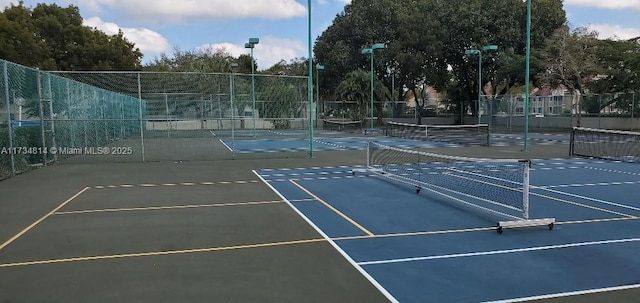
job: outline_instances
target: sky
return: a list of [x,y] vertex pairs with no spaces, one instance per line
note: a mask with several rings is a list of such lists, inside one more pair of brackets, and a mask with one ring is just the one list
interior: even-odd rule
[[[253,52],[259,69],[266,69],[280,61],[303,57],[308,59],[308,0],[24,0],[25,6],[32,7],[39,3],[55,3],[64,7],[72,4],[78,6],[86,25],[97,28],[108,34],[114,34],[121,30],[129,41],[134,42],[144,55],[143,64],[151,61],[163,54],[171,55],[176,48],[184,51],[210,48],[214,50],[222,49],[234,56],[250,53],[244,46],[249,38],[256,37],[260,39]],[[640,36],[640,0],[564,0],[564,7],[571,27],[585,26],[600,33],[601,38],[627,39]],[[311,0],[312,21],[311,26],[313,40],[327,28],[350,0]],[[0,8],[19,3],[19,0],[0,0]]]

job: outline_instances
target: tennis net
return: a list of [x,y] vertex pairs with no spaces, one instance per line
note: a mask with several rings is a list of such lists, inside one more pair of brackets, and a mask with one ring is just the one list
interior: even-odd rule
[[601,129],[574,127],[572,130],[570,144],[570,155],[575,156],[590,157],[618,161],[640,163],[640,132],[621,131]]
[[551,229],[556,219],[529,219],[529,170],[531,162],[527,160],[507,159],[484,159],[450,156],[398,148],[384,145],[370,141],[367,150],[367,171],[394,181],[415,186],[417,192],[423,189],[447,198],[452,201],[510,220],[498,222],[498,232],[503,232],[501,228],[546,225]]
[[422,125],[389,121],[386,124],[386,133],[388,136],[421,140],[437,141],[465,145],[490,145],[490,134],[488,124],[460,125]]
[[323,129],[327,130],[338,131],[362,131],[362,122],[360,121],[335,120],[325,120],[327,119],[323,120]]

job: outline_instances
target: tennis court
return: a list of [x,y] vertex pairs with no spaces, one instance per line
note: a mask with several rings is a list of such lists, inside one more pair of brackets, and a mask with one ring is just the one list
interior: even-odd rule
[[640,267],[640,262],[635,253],[640,247],[640,207],[634,193],[640,181],[640,168],[635,164],[576,159],[533,160],[532,179],[531,217],[556,217],[555,230],[539,227],[506,230],[501,236],[495,232],[496,217],[465,208],[443,198],[422,192],[418,194],[410,187],[367,174],[352,174],[353,167],[332,167],[307,169],[261,170],[256,172],[303,216],[341,250],[355,266],[364,270],[372,281],[392,300],[403,302],[460,302],[513,301],[608,289],[640,288],[637,273],[628,269]]
[[[487,145],[487,138],[467,138],[461,141],[459,137],[449,137],[436,140],[419,140],[408,138],[394,138],[381,135],[382,131],[374,136],[351,136],[338,132],[322,131],[313,139],[314,149],[319,151],[340,150],[365,150],[368,141],[373,139],[377,142],[401,148],[430,148],[476,146]],[[241,154],[271,152],[286,152],[305,151],[309,149],[309,140],[302,138],[243,138],[242,140],[220,139],[228,150]],[[529,142],[535,145],[546,145],[569,144],[569,134],[535,133],[530,135]],[[490,135],[490,146],[521,146],[524,141],[522,134],[511,134],[499,133]]]
[[285,167],[288,162],[305,165],[329,162],[319,157],[313,160],[262,160],[187,162],[61,164],[47,167],[0,182],[3,203],[0,203],[0,302],[66,302],[79,300],[93,302],[205,302],[218,301],[251,302],[351,301],[386,302],[385,298],[325,240],[250,171],[257,167]]
[[[640,181],[640,169],[637,164],[585,159],[564,159],[569,150],[566,144],[535,144],[525,153],[519,145],[452,147],[435,142],[385,137],[375,137],[394,148],[409,148],[456,156],[532,158],[530,212],[532,218],[555,217],[555,227],[551,231],[544,226],[504,230],[500,236],[496,231],[496,216],[462,206],[424,190],[417,194],[413,187],[367,173],[352,173],[365,167],[369,137],[328,137],[334,145],[359,146],[355,149],[326,148],[312,158],[260,159],[126,163],[95,161],[64,161],[0,182],[0,223],[0,302],[68,302],[80,299],[93,302],[134,301],[154,302],[199,301],[264,302],[473,302],[549,297],[543,302],[634,302],[640,283],[634,269],[640,265],[636,252],[640,246],[640,207],[633,193]],[[223,141],[211,136],[212,152],[224,150]],[[284,137],[271,144],[283,144]]]

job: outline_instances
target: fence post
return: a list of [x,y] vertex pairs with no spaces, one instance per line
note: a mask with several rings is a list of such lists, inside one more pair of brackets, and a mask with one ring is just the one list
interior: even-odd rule
[[603,112],[602,101],[602,94],[599,94],[599,104],[598,121],[598,128],[601,128],[602,110]]
[[[11,109],[10,96],[9,83],[8,66],[7,68],[8,62],[3,60],[3,75],[5,91],[6,105],[7,113],[8,133],[8,137],[9,147],[12,151],[14,146],[13,141],[13,131],[11,115]],[[15,176],[16,174],[14,152],[9,153],[10,158],[11,172],[11,176]]]
[[90,147],[96,147],[100,145],[99,135],[99,131],[98,122],[100,118],[99,119],[99,114],[96,109],[97,109],[97,106],[100,106],[100,97],[98,96],[98,92],[94,89],[92,89],[93,93],[92,103],[93,105],[92,114],[92,124],[93,128],[94,144]]
[[125,96],[121,96],[120,99],[120,126],[119,139],[124,139],[126,138],[125,129],[125,125],[126,125],[124,108]]
[[[42,149],[46,148],[46,135],[45,131],[44,108],[44,104],[42,82],[41,71],[37,68],[37,86],[39,102],[39,110],[40,126],[40,130]],[[45,165],[47,164],[47,155],[44,153],[42,153],[42,164]]]
[[75,123],[73,115],[73,111],[71,105],[71,96],[70,81],[67,79],[65,79],[66,94],[67,108],[67,115],[66,119],[70,125],[70,140],[68,140],[69,147],[77,147],[75,141]]
[[138,93],[139,109],[138,117],[139,119],[140,136],[141,144],[141,156],[142,162],[145,162],[145,150],[144,141],[143,112],[142,114],[143,110],[142,102],[143,102],[141,94],[141,75],[138,71],[137,76]]
[[634,114],[636,107],[635,92],[636,91],[632,92],[632,99],[631,116],[631,132],[632,130],[633,132],[635,123],[634,118]]
[[88,135],[87,133],[88,129],[87,125],[89,117],[89,110],[88,108],[89,104],[87,98],[88,98],[88,94],[86,91],[86,85],[82,84],[80,87],[82,97],[80,101],[84,103],[82,109],[83,107],[83,136],[84,142],[83,147],[88,147]]
[[[50,126],[49,131],[50,129],[52,141],[51,142],[51,147],[57,147],[56,144],[55,120],[56,117],[55,117],[53,109],[53,97],[51,79],[51,74],[47,73],[48,85],[48,97],[47,99],[49,104],[48,109],[49,110]],[[57,161],[58,158],[56,153],[53,158],[54,161]]]

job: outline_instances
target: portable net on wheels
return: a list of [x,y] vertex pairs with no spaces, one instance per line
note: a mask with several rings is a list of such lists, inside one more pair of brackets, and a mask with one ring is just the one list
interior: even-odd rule
[[572,131],[570,145],[570,154],[573,156],[589,157],[617,161],[640,163],[640,132],[621,131],[613,130],[574,127]]
[[411,185],[415,187],[417,194],[422,190],[427,190],[438,195],[446,197],[448,201],[456,202],[474,210],[478,210],[506,219],[497,223],[497,231],[501,234],[504,228],[539,226],[546,226],[550,229],[554,228],[555,218],[532,219],[529,215],[529,171],[531,163],[529,160],[505,159],[484,159],[449,156],[398,148],[384,145],[370,141],[367,150],[367,169],[353,170],[354,174],[358,172],[371,173],[393,181]]
[[460,125],[422,125],[389,121],[386,124],[386,132],[387,136],[419,140],[424,140],[444,142],[463,145],[490,145],[490,137],[489,126],[486,124]]

